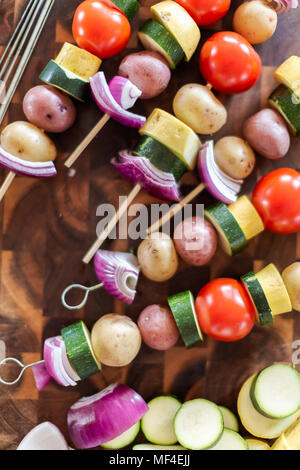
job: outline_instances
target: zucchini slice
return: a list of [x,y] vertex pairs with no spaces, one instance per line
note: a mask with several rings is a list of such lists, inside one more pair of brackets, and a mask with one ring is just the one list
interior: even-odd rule
[[238,405],[238,413],[241,421],[246,430],[255,437],[266,439],[273,439],[279,437],[281,433],[285,431],[298,417],[298,413],[282,419],[274,419],[268,418],[259,413],[254,406],[250,396],[251,387],[256,377],[256,373],[244,383],[239,393],[237,407]]
[[223,417],[224,424],[224,428],[230,429],[231,430],[237,432],[239,431],[239,426],[237,417],[226,407],[222,406],[219,406],[220,409],[222,413]]
[[195,311],[194,300],[192,293],[190,291],[186,291],[175,295],[168,298],[168,303],[174,317],[175,321],[177,325],[186,348],[190,348],[203,341],[203,337],[198,323],[197,316]]
[[70,361],[73,367],[80,378],[84,379],[96,373],[101,369],[101,365],[96,358],[93,351],[90,338],[90,334],[86,326],[82,320],[61,330],[61,334],[65,343],[67,354]]
[[274,442],[274,443],[271,448],[271,450],[281,450],[279,451],[286,450],[292,450],[289,446],[288,442],[284,433]]
[[260,413],[270,418],[282,419],[295,414],[300,408],[300,375],[296,369],[286,364],[276,364],[262,370],[255,378],[252,384],[251,393],[251,398],[254,405]]
[[211,222],[219,234],[219,241],[223,249],[228,255],[232,256],[236,254],[244,249],[248,246],[248,241],[246,237],[239,224],[231,212],[229,211],[227,206],[223,203],[218,203],[207,209],[204,213],[206,218]]
[[139,131],[140,135],[152,137],[165,146],[183,162],[187,166],[189,170],[194,170],[196,166],[198,154],[202,144],[196,133],[188,126],[169,113],[158,108],[155,108],[144,125]]
[[228,209],[232,214],[237,221],[246,238],[248,241],[263,231],[265,228],[262,220],[251,201],[247,196],[240,196],[237,201],[229,205]]
[[298,420],[294,423],[288,428],[282,436],[285,438],[289,450],[300,450],[300,421]]
[[174,417],[182,404],[174,396],[159,396],[150,401],[148,404],[149,409],[142,419],[141,422],[141,428],[147,440],[154,444],[165,446],[173,445],[178,441],[174,432],[173,425]]
[[62,67],[70,72],[75,75],[86,81],[88,81],[99,69],[101,65],[102,61],[96,56],[87,51],[69,43],[65,43],[57,56],[55,60],[56,64]]
[[222,412],[217,405],[205,399],[195,399],[190,401],[185,402],[176,414],[174,422],[174,429],[179,443],[185,448],[193,450],[199,450],[206,449],[212,446],[218,441],[222,434],[224,429]]
[[184,173],[188,171],[187,166],[174,154],[165,146],[152,137],[142,136],[140,140],[132,152],[135,154],[149,159],[151,163],[159,169],[165,172],[173,174],[174,178],[178,181],[180,180]]
[[274,79],[278,82],[276,83],[282,84],[292,90],[296,96],[300,99],[300,57],[296,56],[291,56],[283,62],[274,72]]
[[167,446],[154,445],[146,443],[144,444],[138,444],[133,447],[132,450],[142,451],[149,450],[155,450],[162,451],[171,450],[173,451],[186,450],[185,448],[179,445]]
[[294,136],[300,136],[300,100],[296,96],[292,90],[281,84],[269,97],[269,104],[281,114],[286,121],[291,131]]
[[272,311],[273,315],[277,315],[285,313],[292,311],[292,306],[289,295],[287,289],[279,272],[275,265],[271,263],[263,269],[257,273],[256,272],[256,277],[262,288],[264,292],[269,305]]
[[168,32],[162,25],[155,21],[150,19],[142,26],[138,33],[138,36],[145,49],[158,52],[166,59],[169,65],[170,69],[174,70],[180,62],[184,60],[185,56],[184,51],[178,43]]
[[106,449],[120,449],[125,447],[131,444],[136,438],[140,430],[140,421],[119,436],[112,440],[101,445],[101,447],[105,448]]
[[241,280],[251,299],[255,308],[256,312],[257,319],[260,325],[265,326],[263,325],[274,324],[274,319],[273,314],[265,294],[263,289],[254,272],[250,272],[241,277]]
[[247,438],[246,441],[248,445],[248,449],[251,450],[255,451],[262,450],[271,450],[271,447],[265,442],[261,440],[249,438]]
[[174,38],[180,45],[184,52],[186,61],[189,61],[194,53],[200,41],[200,31],[196,23],[186,10],[176,2],[168,0],[156,4],[151,7],[151,13],[154,19],[160,23]]
[[138,10],[140,5],[138,1],[136,0],[112,0],[112,1],[127,17],[130,22],[133,19],[136,14]]
[[225,428],[220,438],[217,443],[208,449],[209,450],[249,450],[248,445],[246,441],[241,435],[234,431],[230,429]]

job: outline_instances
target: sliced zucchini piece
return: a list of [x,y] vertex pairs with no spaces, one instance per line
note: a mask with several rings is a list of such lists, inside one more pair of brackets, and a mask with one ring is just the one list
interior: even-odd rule
[[193,450],[199,450],[206,449],[212,446],[218,441],[222,434],[224,429],[222,412],[216,404],[204,399],[195,399],[190,401],[185,402],[176,414],[174,422],[174,429],[179,443],[185,448]]
[[265,326],[263,325],[274,324],[274,319],[273,314],[265,294],[263,289],[256,276],[253,271],[241,276],[241,280],[251,299],[255,308],[256,312],[257,319],[260,325]]
[[133,447],[132,450],[142,451],[149,450],[149,451],[154,450],[162,451],[171,450],[173,451],[186,450],[185,448],[179,445],[167,446],[154,445],[146,443],[144,444],[138,444]]
[[62,67],[70,72],[75,75],[88,82],[91,77],[96,74],[100,67],[102,62],[101,59],[87,51],[69,43],[64,43],[64,44],[58,55],[55,60],[56,64]]
[[222,413],[223,417],[224,424],[224,428],[230,429],[236,432],[240,431],[239,430],[239,426],[237,417],[235,416],[233,412],[226,407],[222,406],[219,406],[220,409]]
[[194,170],[196,166],[198,153],[202,145],[200,139],[191,128],[169,113],[158,108],[155,108],[144,125],[139,131],[142,136],[146,135],[155,139],[165,146],[180,159],[187,166],[189,170]]
[[234,431],[230,429],[225,428],[220,438],[217,443],[208,449],[209,450],[248,450],[248,445],[246,441],[241,435]]
[[300,100],[300,57],[296,56],[291,56],[283,62],[274,72],[274,77],[278,84],[282,84],[292,90]]
[[184,173],[188,171],[187,166],[174,154],[165,146],[152,137],[142,136],[140,140],[132,152],[135,154],[149,159],[151,163],[159,169],[165,172],[173,174],[174,178],[178,181],[180,180]]
[[138,10],[140,5],[138,1],[136,0],[112,0],[115,5],[126,15],[129,21],[133,19],[136,14]]
[[248,445],[248,449],[251,450],[255,451],[262,450],[271,450],[271,447],[265,442],[261,440],[249,438],[246,439]]
[[262,370],[256,377],[252,384],[251,393],[251,397],[254,405],[259,412],[270,418],[282,419],[295,414],[300,408],[300,375],[295,368],[285,364],[276,364]]
[[224,203],[218,203],[208,208],[204,213],[206,218],[212,223],[219,234],[219,241],[223,249],[228,255],[232,256],[236,254],[244,249],[248,246],[248,242],[246,237],[244,233],[239,225],[237,221]]
[[120,449],[130,445],[136,438],[140,430],[140,421],[119,436],[112,440],[100,446],[106,449]]
[[84,322],[80,321],[61,330],[61,334],[65,343],[67,354],[70,361],[73,367],[80,378],[84,379],[96,373],[101,369],[101,365],[94,354],[91,343],[90,334]]
[[194,300],[192,293],[190,291],[186,291],[175,295],[168,298],[168,303],[174,317],[176,323],[180,332],[182,338],[186,347],[190,348],[203,341],[203,337],[198,323],[197,316],[195,311]]
[[151,13],[154,19],[160,23],[174,38],[180,45],[184,52],[186,61],[189,61],[194,53],[200,41],[200,31],[196,23],[184,8],[174,1],[167,0],[156,4],[151,7]]
[[256,272],[256,277],[262,288],[264,292],[267,299],[269,305],[272,311],[273,315],[277,315],[285,313],[292,311],[292,306],[289,295],[282,278],[278,270],[274,264],[269,264],[263,269],[257,273]]
[[290,426],[285,432],[283,435],[285,438],[288,446],[290,450],[300,450],[300,421],[298,420]]
[[229,205],[228,209],[232,214],[237,221],[241,229],[245,235],[248,241],[260,233],[265,229],[263,222],[251,201],[247,196],[241,196],[237,201]]
[[269,98],[269,104],[281,114],[286,121],[293,135],[298,136],[300,135],[300,99],[297,98],[293,91],[281,84],[271,95]]
[[271,448],[271,450],[281,450],[279,451],[286,450],[292,450],[289,446],[285,434],[283,433],[274,443]]
[[147,440],[154,444],[168,446],[176,443],[177,439],[173,427],[174,418],[178,410],[182,404],[174,396],[159,396],[150,401],[148,404],[149,409],[142,419],[141,422],[141,428]]
[[239,393],[237,407],[238,405],[238,413],[241,421],[246,430],[255,437],[266,439],[273,439],[279,437],[281,433],[285,431],[298,417],[298,413],[282,419],[274,419],[268,418],[259,413],[254,406],[250,396],[251,387],[256,377],[256,373],[244,383]]
[[153,20],[148,20],[141,28],[138,33],[138,36],[145,49],[158,52],[166,59],[171,69],[174,70],[180,62],[184,60],[185,56],[184,52],[180,45],[176,41],[161,24]]

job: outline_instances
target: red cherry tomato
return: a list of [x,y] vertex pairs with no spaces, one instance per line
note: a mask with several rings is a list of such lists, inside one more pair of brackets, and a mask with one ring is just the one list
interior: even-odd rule
[[131,31],[130,24],[127,18],[112,2],[99,0],[85,0],[77,9],[74,16],[72,29],[75,40],[78,46],[101,58],[108,58],[118,54],[125,48],[129,39]]
[[253,203],[261,217],[266,228],[272,232],[283,234],[297,233],[300,229],[300,172],[289,168],[282,168],[271,172],[263,177],[258,183],[255,188],[252,197]]
[[214,88],[222,93],[229,94],[234,94],[244,92],[253,86],[259,78],[261,71],[261,61],[259,56],[249,42],[237,33],[225,31],[216,33],[205,42],[200,53],[199,65],[200,71],[207,82]]
[[200,26],[209,25],[214,23],[226,15],[230,7],[231,0],[176,0],[192,17],[196,23]]
[[233,279],[225,278],[221,278],[209,282],[199,293],[196,299],[196,311],[200,328],[209,336],[218,340],[228,342],[239,340],[245,337],[252,330],[255,320],[255,312],[254,307],[246,291],[240,282]]

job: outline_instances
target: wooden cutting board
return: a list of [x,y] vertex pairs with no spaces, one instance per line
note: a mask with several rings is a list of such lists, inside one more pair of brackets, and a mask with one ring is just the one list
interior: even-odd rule
[[[248,249],[232,259],[218,251],[210,264],[201,268],[190,267],[182,263],[176,276],[168,283],[156,284],[141,277],[135,302],[129,308],[110,297],[106,292],[96,291],[83,310],[71,312],[62,307],[60,297],[65,287],[74,282],[92,286],[96,281],[92,263],[87,267],[80,261],[95,237],[95,227],[100,218],[95,215],[98,205],[107,202],[116,205],[119,196],[128,194],[133,186],[121,179],[109,161],[120,149],[132,147],[138,136],[136,130],[125,128],[111,120],[70,172],[64,166],[64,160],[102,115],[93,103],[86,105],[78,104],[78,119],[74,127],[62,135],[53,137],[60,152],[56,162],[58,177],[50,181],[35,180],[17,176],[0,208],[0,339],[6,342],[7,355],[19,358],[26,364],[40,359],[43,339],[59,334],[61,327],[82,319],[91,327],[100,316],[112,312],[128,314],[134,321],[145,306],[155,303],[166,304],[167,295],[189,289],[196,295],[202,286],[210,280],[222,276],[237,278],[252,269],[258,269],[273,261],[281,270],[300,257],[300,235],[281,236],[265,232],[250,243]],[[110,383],[118,381],[125,382],[141,393],[146,400],[156,394],[173,393],[183,400],[201,396],[230,407],[235,413],[237,393],[243,381],[256,370],[277,361],[291,361],[293,341],[300,339],[300,317],[295,312],[278,317],[273,327],[256,327],[246,339],[233,343],[220,343],[206,337],[203,345],[187,351],[181,343],[166,353],[155,351],[144,345],[135,361],[126,368],[103,368],[103,372],[81,383],[74,389],[64,389],[53,383],[40,393],[35,388],[32,373],[28,371],[21,382],[13,387],[0,386],[0,449],[15,449],[25,434],[38,423],[48,420],[57,425],[67,437],[66,415],[69,406],[81,396],[93,394]],[[275,36],[264,44],[256,47],[262,59],[263,67],[261,79],[253,89],[239,96],[220,96],[228,111],[228,121],[216,138],[226,135],[240,135],[243,121],[266,104],[266,99],[275,86],[272,75],[274,68],[289,56],[298,53],[300,46],[299,24],[300,13],[300,9],[281,16]],[[22,99],[28,89],[40,83],[37,77],[47,62],[56,55],[65,41],[73,42],[71,27],[73,14],[79,0],[65,0],[56,2],[3,125],[23,118]],[[197,67],[199,50],[189,64],[184,63],[173,75],[168,89],[157,99],[138,102],[135,111],[147,115],[157,106],[171,112],[173,96],[184,83],[203,82]],[[280,166],[300,168],[300,140],[293,139],[289,155],[284,160],[272,161],[258,157],[256,170],[244,185],[244,192],[250,194],[257,180],[264,174]],[[149,16],[150,0],[142,0],[140,10],[132,25],[133,33],[126,50],[119,56],[104,61],[102,68],[109,78],[116,74],[121,59],[130,52],[143,49],[138,41],[136,31]],[[0,47],[5,46],[24,8],[24,0],[4,0],[0,6]],[[216,31],[231,29],[232,14],[239,2],[233,1],[230,13],[210,30],[202,30],[202,42]],[[105,248],[120,251],[138,247],[139,241],[107,241]],[[149,204],[156,201],[142,191],[135,202]],[[207,193],[202,193],[195,202],[208,204],[213,201]],[[6,172],[0,169],[1,182]]]

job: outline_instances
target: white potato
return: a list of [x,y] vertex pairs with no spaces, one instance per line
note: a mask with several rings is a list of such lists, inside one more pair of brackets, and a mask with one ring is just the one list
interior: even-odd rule
[[269,39],[275,32],[277,25],[277,14],[275,10],[262,1],[256,0],[242,3],[237,9],[234,14],[233,21],[233,29],[244,37],[252,44],[257,44],[262,43]]
[[142,340],[140,332],[137,325],[127,316],[115,314],[107,314],[99,319],[94,325],[91,334],[91,341],[94,353],[100,363],[113,367],[120,367],[125,366],[132,362],[140,350]]
[[294,310],[300,311],[300,262],[298,261],[289,266],[283,271],[282,275],[284,282],[289,294],[292,305]]
[[32,124],[24,121],[17,121],[10,124],[2,131],[0,138],[2,148],[14,156],[22,159],[28,161],[38,162],[51,161],[55,160],[57,153],[55,145],[44,132]]
[[218,131],[226,123],[227,117],[227,113],[225,108],[221,102],[217,99],[208,86],[190,83],[180,88],[175,97],[173,103],[173,110],[176,117],[192,128],[196,133],[203,134],[212,134]]
[[241,138],[233,136],[227,136],[219,140],[216,144],[214,148],[215,160],[221,170],[231,177],[238,179],[243,179],[250,175],[254,168],[256,159],[255,160],[255,155],[251,147]]
[[140,244],[137,255],[143,274],[149,279],[156,282],[163,282],[168,280],[173,277],[177,270],[178,266],[178,257],[172,239],[165,233],[156,232],[152,234]]

